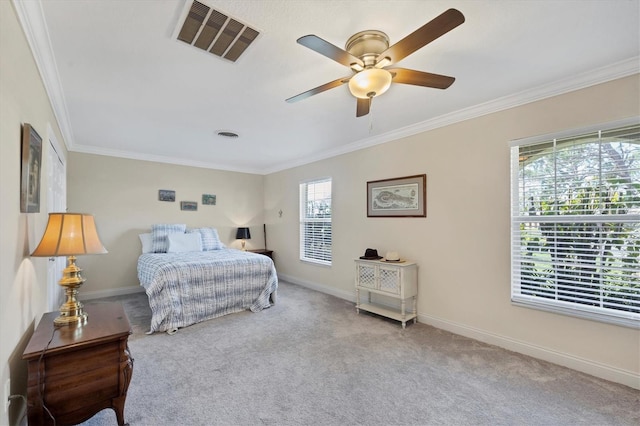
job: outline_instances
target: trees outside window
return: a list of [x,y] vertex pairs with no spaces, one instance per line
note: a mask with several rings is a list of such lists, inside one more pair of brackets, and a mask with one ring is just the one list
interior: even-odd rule
[[512,144],[512,298],[515,303],[640,328],[640,125],[634,124],[621,127],[587,132],[543,140],[517,141]]

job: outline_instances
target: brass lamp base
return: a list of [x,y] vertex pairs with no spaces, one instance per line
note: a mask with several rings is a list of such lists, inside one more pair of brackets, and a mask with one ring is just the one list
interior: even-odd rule
[[76,309],[67,311],[63,311],[61,306],[60,311],[60,315],[54,319],[54,323],[56,326],[83,325],[87,323],[88,315],[83,311],[81,302],[77,304],[80,306]]
[[75,265],[76,256],[68,256],[68,265],[63,271],[63,278],[59,281],[59,285],[65,288],[66,299],[65,303],[60,306],[60,315],[54,320],[54,324],[58,326],[73,325],[82,325],[86,324],[88,316],[83,309],[83,304],[77,300],[77,295],[79,287],[86,281],[80,276],[81,269]]

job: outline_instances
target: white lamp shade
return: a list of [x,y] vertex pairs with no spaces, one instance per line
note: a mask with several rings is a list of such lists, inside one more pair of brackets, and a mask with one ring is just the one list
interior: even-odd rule
[[357,73],[350,79],[348,84],[351,92],[355,97],[365,99],[383,94],[387,91],[391,84],[392,76],[387,70],[375,68],[369,68]]

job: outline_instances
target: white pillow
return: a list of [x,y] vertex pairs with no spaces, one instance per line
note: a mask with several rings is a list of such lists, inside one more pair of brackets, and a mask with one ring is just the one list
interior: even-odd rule
[[176,233],[167,235],[168,241],[168,253],[187,252],[198,252],[202,251],[202,239],[200,233],[193,233],[179,234]]
[[152,251],[152,247],[153,243],[152,238],[152,234],[150,233],[142,233],[144,234],[139,234],[139,237],[142,244],[142,253],[151,253]]

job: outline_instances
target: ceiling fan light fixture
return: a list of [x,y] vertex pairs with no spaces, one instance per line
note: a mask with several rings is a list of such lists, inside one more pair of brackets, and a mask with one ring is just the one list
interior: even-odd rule
[[404,68],[384,69],[398,62],[465,22],[465,17],[460,11],[450,8],[390,47],[388,35],[378,30],[366,30],[355,34],[348,39],[344,50],[313,34],[298,38],[297,43],[310,49],[348,68],[354,73],[350,76],[343,77],[286,99],[290,103],[309,97],[348,83],[350,93],[357,98],[356,118],[369,114],[372,98],[385,94],[392,82],[409,85],[443,89],[447,89],[456,79],[452,77]]
[[358,98],[365,99],[381,95],[387,91],[391,84],[392,76],[390,72],[384,69],[372,68],[368,68],[354,75],[349,81],[349,89],[353,96]]
[[383,68],[391,64],[392,61],[391,60],[389,57],[385,57],[375,63],[375,67],[378,68]]

